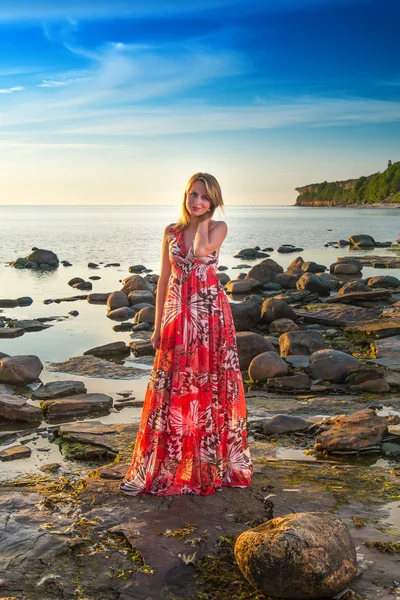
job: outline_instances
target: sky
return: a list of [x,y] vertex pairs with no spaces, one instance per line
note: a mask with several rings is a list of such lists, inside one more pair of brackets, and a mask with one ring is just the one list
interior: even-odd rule
[[291,205],[296,201],[296,188],[310,183],[348,179],[385,170],[388,160],[400,161],[400,2],[394,0],[175,0],[0,0],[0,204],[80,204],[173,204],[180,202],[187,179],[198,170],[212,173],[220,181],[226,205]]

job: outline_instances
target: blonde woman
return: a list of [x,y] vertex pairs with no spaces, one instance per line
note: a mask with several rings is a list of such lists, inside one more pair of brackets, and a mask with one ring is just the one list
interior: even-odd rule
[[200,494],[208,495],[220,490],[222,486],[245,487],[250,483],[252,468],[246,433],[246,412],[244,392],[237,350],[235,329],[229,302],[216,274],[219,251],[227,233],[226,222],[212,220],[216,208],[223,207],[222,191],[215,177],[206,173],[197,173],[189,179],[184,194],[181,217],[177,224],[167,226],[163,236],[161,271],[157,286],[155,326],[151,341],[156,351],[154,366],[146,393],[140,426],[131,465],[120,488],[127,495],[146,493],[157,495]]

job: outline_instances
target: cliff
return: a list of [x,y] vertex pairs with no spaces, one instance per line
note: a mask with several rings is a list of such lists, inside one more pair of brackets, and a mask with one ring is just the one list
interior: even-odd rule
[[295,205],[298,206],[312,206],[316,207],[333,206],[348,206],[385,204],[400,208],[400,162],[395,162],[383,172],[344,181],[326,182],[311,184],[301,187],[295,189],[299,193]]

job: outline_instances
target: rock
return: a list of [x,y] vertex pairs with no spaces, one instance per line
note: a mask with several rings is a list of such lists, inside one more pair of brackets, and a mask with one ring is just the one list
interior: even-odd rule
[[362,323],[365,321],[369,321],[374,318],[379,316],[380,310],[369,309],[358,307],[331,304],[327,303],[322,303],[311,307],[307,310],[296,310],[297,316],[302,318],[305,323],[333,326],[333,327],[351,325],[355,323]]
[[296,289],[296,284],[299,277],[298,275],[293,275],[289,273],[279,273],[274,276],[274,282],[277,283],[286,289]]
[[25,384],[30,383],[38,379],[40,374],[43,369],[43,365],[38,357],[33,355],[20,355],[7,357],[0,360],[0,383]]
[[220,282],[222,286],[224,286],[230,281],[230,277],[225,273],[221,272],[222,273],[217,273],[217,277]]
[[47,325],[40,321],[36,320],[12,320],[8,322],[9,327],[22,329],[25,331],[40,331],[47,328],[51,327],[51,325]]
[[307,355],[290,355],[282,357],[291,367],[296,369],[299,368],[304,369],[308,369],[309,365],[309,356]]
[[88,303],[95,304],[107,304],[108,299],[111,294],[112,293],[92,293],[87,296],[87,299]]
[[146,373],[145,369],[132,366],[118,365],[106,360],[91,356],[80,356],[76,357],[72,357],[65,361],[60,363],[47,363],[47,371],[64,372],[80,376],[97,377],[109,379],[131,379],[143,377]]
[[84,282],[75,283],[72,287],[76,289],[83,290],[91,290],[92,288],[93,287],[91,282],[87,281],[82,281]]
[[310,423],[304,419],[296,416],[280,414],[278,414],[263,422],[262,427],[263,433],[266,435],[270,435],[288,433],[306,430],[310,425]]
[[230,306],[234,322],[235,327],[237,331],[247,331],[255,326],[259,323],[261,316],[261,309],[259,305],[255,303],[246,302],[242,302],[238,303],[230,303]]
[[297,317],[296,313],[293,308],[289,306],[285,300],[278,299],[274,298],[269,298],[263,302],[261,309],[261,319],[263,323],[269,324],[276,320],[283,319],[289,319],[293,321],[297,321]]
[[268,378],[267,381],[268,389],[281,390],[291,390],[304,391],[310,389],[310,378],[305,374],[296,374],[296,375]]
[[44,264],[52,266],[58,266],[59,262],[57,255],[53,252],[48,250],[40,249],[36,249],[28,255],[26,259],[37,264]]
[[339,451],[362,450],[369,447],[379,445],[387,433],[387,427],[383,419],[377,416],[373,410],[366,409],[347,416],[342,415],[336,418],[335,422],[329,430],[324,432],[317,437],[314,446],[316,451],[323,451],[332,452]]
[[236,338],[237,343],[240,367],[240,370],[246,370],[253,359],[258,355],[264,352],[271,352],[275,350],[272,344],[261,335],[246,331],[238,332]]
[[220,265],[217,267],[217,271],[224,271],[228,270],[228,267],[223,265]]
[[387,337],[384,339],[371,342],[371,348],[376,358],[387,358],[400,359],[400,334],[395,336]]
[[128,296],[124,292],[116,291],[110,294],[107,301],[107,308],[110,312],[116,309],[125,307],[129,307],[129,303]]
[[330,292],[330,286],[323,280],[314,274],[312,273],[306,273],[300,277],[297,282],[296,285],[297,290],[301,291],[304,290],[310,291],[312,293],[316,293],[322,296],[328,296]]
[[146,267],[143,265],[133,265],[129,267],[128,271],[131,273],[140,273],[144,271],[146,271]]
[[254,289],[261,287],[262,284],[258,281],[254,279],[249,279],[245,278],[242,280],[231,280],[227,283],[225,287],[228,293],[236,294],[240,294],[247,293]]
[[335,275],[356,275],[360,273],[362,269],[362,265],[360,264],[357,265],[354,261],[350,262],[342,262],[331,265],[331,271]]
[[17,300],[11,299],[0,299],[0,308],[14,308],[18,306],[18,304]]
[[317,276],[322,280],[324,284],[330,288],[332,290],[336,290],[340,288],[341,287],[341,283],[339,279],[330,273],[326,272],[321,272],[323,273],[317,273]]
[[76,310],[72,310],[74,311],[69,311],[69,313],[68,314],[74,317],[77,317],[79,314],[80,313]]
[[326,299],[326,303],[341,303],[356,304],[363,301],[371,302],[372,303],[379,300],[388,300],[391,296],[390,290],[384,290],[380,289],[373,291],[372,290],[360,292],[351,292],[344,294],[340,295],[332,296]]
[[283,272],[283,268],[274,261],[270,259],[268,259],[251,268],[249,272],[246,277],[246,279],[254,279],[258,281],[262,284],[265,284],[273,281],[276,274]]
[[127,321],[136,315],[136,311],[129,307],[122,307],[124,308],[119,308],[114,310],[110,312],[108,312],[107,317],[112,320],[120,322]]
[[85,280],[79,277],[75,277],[68,281],[68,285],[72,287],[76,284],[79,283],[84,282]]
[[241,571],[248,581],[265,595],[282,598],[312,598],[331,597],[344,590],[357,574],[356,550],[346,525],[340,520],[327,513],[309,512],[311,513],[296,513],[273,519],[241,534],[237,539],[234,549],[235,557]]
[[155,305],[155,297],[153,293],[148,290],[135,290],[129,294],[128,299],[131,306],[144,302]]
[[155,355],[155,350],[152,345],[151,340],[138,340],[130,343],[129,345],[136,357],[145,356],[151,356]]
[[33,422],[39,422],[43,419],[43,414],[41,409],[28,403],[26,398],[4,394],[0,394],[0,417],[10,420]]
[[123,285],[121,292],[124,292],[128,297],[131,292],[137,290],[145,290],[153,292],[153,288],[154,286],[140,275],[136,274],[126,278],[122,281]]
[[368,288],[396,288],[400,287],[400,281],[397,277],[391,276],[378,276],[374,277],[370,277],[367,281]]
[[0,451],[0,461],[9,461],[16,460],[24,458],[27,458],[31,456],[31,452],[30,448],[25,445],[15,445]]
[[340,239],[337,243],[338,246],[341,247],[345,247],[350,245],[350,242],[348,240]]
[[155,309],[154,305],[149,307],[143,308],[137,313],[136,314],[134,318],[134,322],[135,324],[139,324],[145,322],[149,324],[154,324],[155,320]]
[[310,358],[310,373],[314,379],[322,379],[323,381],[338,382],[343,382],[351,373],[359,367],[359,362],[357,359],[350,355],[340,351],[332,349],[322,349],[313,353]]
[[326,344],[321,334],[316,331],[293,331],[282,334],[280,337],[279,342],[280,352],[281,356],[296,355],[310,355],[317,351],[326,348]]
[[244,302],[255,303],[260,305],[261,306],[264,300],[264,298],[260,295],[255,294],[251,294],[251,295],[245,297],[243,301]]
[[272,322],[269,327],[270,333],[275,333],[280,334],[285,333],[291,331],[299,331],[299,327],[293,320],[284,318],[282,319],[278,319]]
[[252,259],[262,258],[268,256],[268,254],[259,251],[254,248],[247,248],[239,251],[233,258]]
[[80,381],[69,381],[53,381],[40,386],[32,393],[31,398],[37,400],[54,399],[62,397],[68,397],[77,394],[83,394],[87,392],[84,382]]
[[284,244],[279,247],[278,246],[277,252],[280,253],[286,254],[289,253],[299,252],[303,251],[303,248],[299,248],[289,244]]
[[29,306],[33,303],[33,299],[30,297],[21,297],[16,299],[18,306],[22,307]]
[[352,389],[362,391],[366,391],[374,393],[384,393],[390,391],[390,386],[384,378],[384,373],[375,369],[368,367],[359,368],[346,378],[345,383]]
[[384,442],[381,447],[381,451],[383,455],[392,458],[396,459],[397,461],[400,460],[400,444],[391,442]]
[[250,378],[254,381],[265,381],[270,378],[278,377],[286,375],[289,371],[289,365],[274,351],[268,351],[260,354],[253,359],[250,364],[248,370]]
[[72,417],[93,414],[107,414],[112,406],[113,402],[112,397],[101,393],[88,393],[65,398],[46,400],[41,402],[41,407],[45,413],[48,419],[60,417]]
[[363,234],[354,234],[356,235],[351,235],[349,238],[350,245],[356,248],[372,248],[376,246],[375,241],[373,237],[369,235]]
[[299,273],[302,274],[302,267],[304,263],[304,261],[302,257],[298,257],[292,261],[287,268],[287,272],[291,274]]
[[306,262],[304,262],[301,267],[302,271],[316,274],[317,273],[326,271],[326,267],[324,265],[320,265],[314,262],[310,261]]
[[371,290],[370,289],[364,280],[354,280],[356,281],[351,281],[346,283],[338,290],[338,294],[340,295],[347,294],[353,292],[368,292]]
[[151,330],[151,326],[150,324],[146,322],[143,322],[137,325],[133,325],[132,330],[134,332],[144,331],[148,331]]
[[[368,316],[364,319],[360,319],[360,324],[356,325],[353,323],[345,327],[345,332],[347,333],[356,334],[371,338],[371,340],[378,338],[385,338],[400,335],[400,318],[396,318],[393,316],[386,318],[378,318],[374,321],[371,309],[368,309]],[[366,309],[357,309],[361,311]]]
[[262,289],[264,290],[262,291],[279,291],[283,288],[282,287],[279,283],[272,282],[271,282],[264,284]]
[[130,350],[128,346],[122,341],[114,342],[97,347],[88,350],[83,353],[85,355],[91,355],[99,357],[108,356],[118,356],[130,354]]
[[24,329],[20,328],[0,327],[0,339],[15,338],[24,335],[25,331]]

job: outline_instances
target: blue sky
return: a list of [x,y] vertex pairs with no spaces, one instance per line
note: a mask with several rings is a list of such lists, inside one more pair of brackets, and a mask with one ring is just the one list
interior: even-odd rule
[[295,187],[318,181],[346,179],[383,170],[388,160],[400,160],[400,94],[399,41],[400,3],[396,0],[253,0],[252,4],[241,0],[168,0],[70,0],[0,0],[0,204],[172,204],[179,201],[186,180],[196,170],[211,171],[221,182],[227,204],[293,204],[296,197]]

